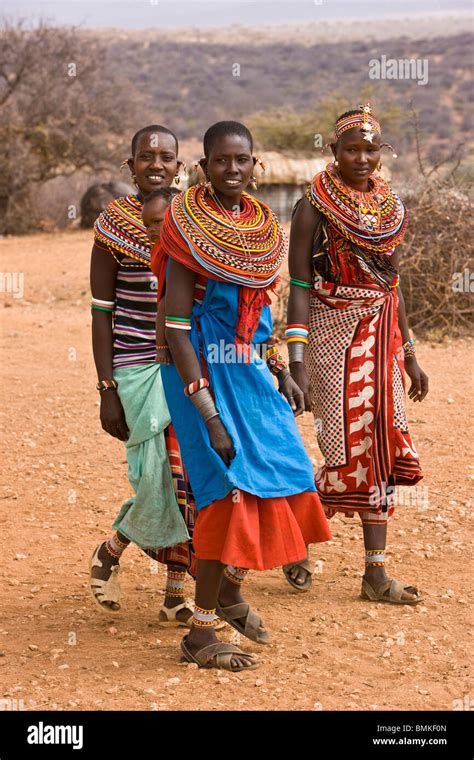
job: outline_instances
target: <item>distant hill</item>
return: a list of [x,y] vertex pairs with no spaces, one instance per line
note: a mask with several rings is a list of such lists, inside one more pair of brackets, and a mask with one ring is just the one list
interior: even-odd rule
[[[467,32],[449,34],[449,19],[444,21],[448,35],[431,37],[433,29],[439,30],[439,20],[433,19],[431,23],[410,22],[411,35],[398,36],[399,30],[408,28],[408,20],[392,24],[392,38],[376,39],[371,25],[364,27],[373,33],[361,39],[359,24],[352,25],[355,39],[336,40],[319,27],[314,27],[316,42],[312,42],[309,28],[300,39],[289,26],[284,37],[280,28],[246,30],[239,27],[220,30],[183,30],[182,36],[168,30],[83,32],[96,35],[107,49],[103,76],[120,76],[131,99],[136,99],[132,128],[158,120],[173,128],[181,138],[201,138],[204,131],[214,121],[226,118],[244,120],[255,114],[280,107],[298,112],[316,111],[320,105],[335,97],[349,107],[357,106],[364,93],[373,101],[376,112],[398,110],[400,119],[391,121],[388,139],[396,139],[398,149],[406,150],[410,147],[411,139],[405,117],[412,101],[417,111],[431,159],[435,160],[453,143],[467,137],[472,125],[472,83],[470,79],[472,36]],[[428,61],[428,81],[425,85],[412,80],[377,80],[369,78],[369,61],[385,59],[420,59]],[[349,25],[340,25],[339,35],[349,36]],[[390,30],[385,21],[376,23],[388,34]],[[450,30],[458,28],[454,19]]]
[[330,42],[337,43],[348,40],[377,41],[395,37],[406,37],[415,40],[422,35],[426,38],[458,35],[469,29],[472,24],[472,13],[463,11],[439,12],[434,11],[428,15],[418,12],[388,14],[384,17],[371,18],[360,12],[359,18],[328,19],[325,15],[327,7],[320,15],[321,20],[305,23],[299,22],[289,23],[261,23],[258,18],[253,24],[245,23],[232,24],[227,26],[191,26],[170,29],[160,26],[160,13],[155,14],[155,26],[141,29],[108,28],[106,29],[96,28],[93,34],[98,34],[107,39],[130,39],[134,37],[143,41],[174,40],[204,44],[218,42],[222,44],[252,44],[258,46],[279,43],[310,45],[321,42]]

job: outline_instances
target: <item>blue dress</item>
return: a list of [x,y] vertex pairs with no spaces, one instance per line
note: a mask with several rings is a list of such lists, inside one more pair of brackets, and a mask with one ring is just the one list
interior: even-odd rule
[[[210,384],[221,419],[233,442],[236,454],[228,468],[211,446],[207,428],[201,416],[183,390],[184,385],[174,365],[162,365],[161,372],[166,398],[184,462],[199,510],[226,496],[235,488],[262,498],[283,497],[316,490],[312,464],[303,445],[290,405],[275,387],[273,378],[264,361],[256,356],[247,364],[241,359],[236,360],[234,338],[238,315],[239,285],[209,279],[202,304],[194,300],[192,315],[192,329],[188,334],[198,357],[202,354],[207,364]],[[264,306],[258,327],[253,339],[254,344],[265,343],[272,334],[272,320],[269,306]]]

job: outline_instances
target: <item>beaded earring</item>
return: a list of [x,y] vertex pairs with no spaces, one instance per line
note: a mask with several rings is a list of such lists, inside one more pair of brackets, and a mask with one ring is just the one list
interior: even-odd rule
[[385,147],[393,151],[392,154],[392,156],[394,159],[398,157],[398,153],[394,152],[393,146],[388,143],[384,142],[380,144],[380,148],[384,148]]
[[[254,190],[256,190],[258,186],[256,178],[254,174],[253,173],[249,181],[249,187],[253,189]],[[255,159],[255,163],[256,165],[257,163],[265,174],[266,168],[266,166],[262,160],[258,157],[256,157]]]
[[181,169],[186,176],[187,172],[187,167],[186,162],[182,161],[179,166],[176,174],[174,180],[176,185],[179,185],[181,181],[180,170]]
[[120,166],[120,173],[127,165],[130,170],[131,174],[131,179],[136,188],[139,189],[139,187],[136,181],[136,176],[134,172],[130,167],[128,163],[129,159],[125,159]]

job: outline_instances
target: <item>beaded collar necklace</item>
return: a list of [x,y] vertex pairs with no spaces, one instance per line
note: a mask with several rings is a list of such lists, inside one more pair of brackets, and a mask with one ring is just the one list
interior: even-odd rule
[[373,174],[369,179],[369,188],[367,192],[358,191],[348,186],[341,178],[334,164],[329,164],[325,170],[314,177],[306,193],[307,198],[329,221],[342,235],[364,249],[380,253],[390,250],[400,243],[406,230],[407,216],[405,208],[401,200],[389,187],[382,177]]
[[107,246],[112,253],[115,251],[135,259],[144,264],[150,265],[151,245],[141,217],[142,203],[141,195],[128,195],[114,200],[99,216],[94,225],[95,240]]
[[210,273],[227,279],[238,284],[261,287],[267,287],[272,284],[279,272],[286,252],[286,237],[276,217],[268,206],[244,191],[241,197],[241,209],[238,216],[234,217],[222,205],[212,189],[211,184],[206,182],[192,187],[181,196],[176,196],[171,203],[171,212],[176,226],[181,236],[186,242],[195,260]]

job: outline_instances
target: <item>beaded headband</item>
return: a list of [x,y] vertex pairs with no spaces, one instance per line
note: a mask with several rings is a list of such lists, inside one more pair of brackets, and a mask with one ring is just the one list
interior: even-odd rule
[[381,134],[380,124],[372,113],[371,106],[369,102],[364,105],[360,105],[361,112],[348,115],[337,120],[335,127],[335,134],[336,140],[346,131],[353,128],[358,127],[363,131],[365,140],[369,142],[373,142],[374,133]]

